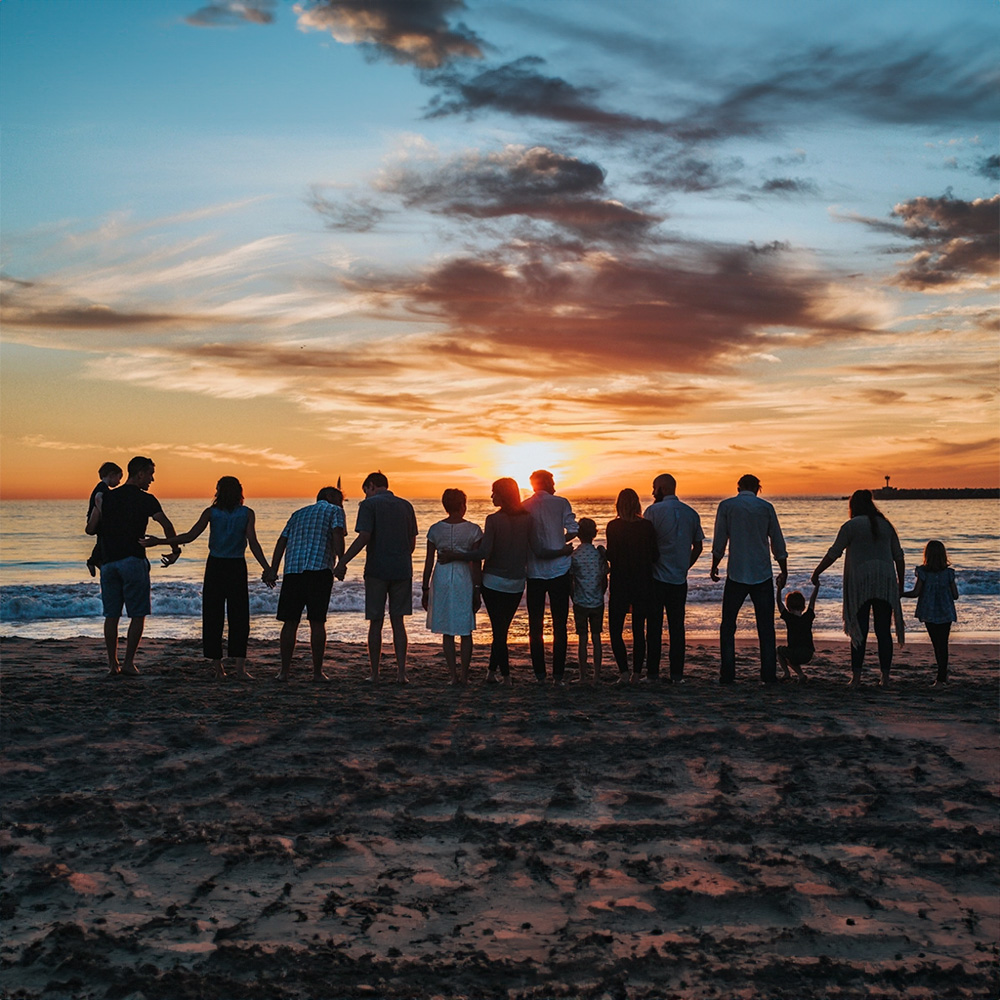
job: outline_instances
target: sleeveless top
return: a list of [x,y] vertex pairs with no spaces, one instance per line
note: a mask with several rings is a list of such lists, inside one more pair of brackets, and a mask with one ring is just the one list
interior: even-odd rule
[[244,558],[247,543],[246,534],[249,513],[249,509],[242,505],[230,511],[215,507],[211,508],[210,515],[209,555],[219,558],[237,559]]

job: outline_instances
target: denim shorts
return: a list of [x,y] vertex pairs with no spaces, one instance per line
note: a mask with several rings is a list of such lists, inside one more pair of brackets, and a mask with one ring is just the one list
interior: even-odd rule
[[123,604],[129,618],[145,617],[151,613],[150,580],[150,564],[146,558],[132,556],[106,563],[100,567],[101,579],[101,593],[104,617],[109,618],[121,618]]

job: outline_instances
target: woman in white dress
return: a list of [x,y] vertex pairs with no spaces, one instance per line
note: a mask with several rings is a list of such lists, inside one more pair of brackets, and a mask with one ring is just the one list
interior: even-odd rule
[[[479,526],[466,520],[467,498],[463,490],[449,489],[444,491],[441,501],[449,517],[432,525],[427,534],[427,549],[423,573],[422,606],[428,612],[427,626],[430,631],[443,636],[443,649],[452,685],[468,684],[472,650],[472,631],[476,628],[475,616],[480,606],[481,567],[479,561],[435,561],[436,554],[472,550],[478,547],[484,535]],[[456,661],[455,636],[460,637],[460,673]]]

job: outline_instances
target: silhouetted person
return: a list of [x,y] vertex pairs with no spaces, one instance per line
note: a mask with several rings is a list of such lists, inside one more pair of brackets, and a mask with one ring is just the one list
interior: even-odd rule
[[760,673],[762,684],[776,683],[775,591],[772,576],[771,553],[780,567],[776,583],[780,590],[787,581],[787,552],[775,510],[771,504],[758,497],[762,485],[755,475],[743,475],[738,482],[738,494],[722,501],[718,506],[712,548],[711,580],[719,581],[718,567],[728,545],[729,553],[720,627],[720,684],[735,684],[735,634],[739,611],[748,596],[753,601],[760,653]]
[[804,595],[799,591],[791,591],[783,601],[783,588],[778,587],[777,604],[779,615],[786,625],[787,645],[777,647],[777,658],[783,669],[784,680],[790,677],[789,666],[794,671],[799,679],[806,680],[802,667],[810,662],[815,652],[812,628],[815,617],[815,605],[819,589],[818,585],[814,587],[807,607]]
[[663,615],[665,611],[668,623],[670,683],[683,683],[686,644],[685,615],[688,586],[687,573],[702,553],[704,536],[699,516],[694,509],[676,498],[676,479],[671,474],[662,474],[653,479],[652,490],[655,503],[646,508],[644,516],[654,527],[657,540],[657,557],[653,567],[653,601],[649,613],[648,628],[647,672],[650,681],[658,680],[661,655]]
[[[151,613],[150,566],[141,542],[150,518],[158,522],[171,537],[176,532],[156,498],[147,491],[154,480],[155,465],[151,459],[137,455],[128,462],[128,480],[118,488],[97,496],[86,529],[89,535],[99,534],[101,546],[101,592],[104,617],[104,634],[110,674],[138,674],[134,659],[143,632],[145,617]],[[124,662],[120,664],[117,657],[119,624],[123,606],[130,619]],[[172,564],[180,555],[180,548],[174,545],[171,553],[160,558],[164,566]]]
[[356,524],[357,535],[338,566],[337,577],[342,579],[348,563],[363,548],[367,548],[364,574],[365,590],[365,617],[369,621],[368,646],[372,683],[378,682],[382,647],[382,635],[387,599],[397,666],[397,679],[402,685],[406,683],[407,636],[404,617],[412,613],[412,555],[418,530],[414,510],[410,503],[389,491],[387,478],[381,471],[368,474],[362,486],[366,498],[359,505]]
[[529,645],[533,669],[538,683],[544,683],[546,674],[544,642],[544,613],[546,596],[548,597],[553,630],[552,666],[554,682],[558,685],[563,684],[568,637],[568,618],[572,579],[570,572],[571,557],[568,552],[549,558],[549,554],[565,548],[567,542],[576,537],[578,526],[568,500],[555,495],[554,477],[546,470],[536,470],[529,479],[535,493],[523,503],[532,518],[532,552],[529,556],[527,570],[527,607],[529,619]]
[[248,575],[245,551],[248,545],[266,575],[270,568],[256,535],[254,511],[245,505],[242,485],[236,477],[224,476],[218,480],[213,503],[205,509],[191,529],[173,538],[147,538],[144,543],[147,548],[157,544],[185,544],[196,539],[209,527],[209,554],[206,562],[202,600],[202,637],[204,657],[211,662],[214,677],[226,677],[222,661],[224,624],[228,622],[228,656],[233,659],[236,675],[243,678],[251,678],[245,669],[250,627]]
[[948,682],[949,652],[948,645],[951,626],[957,619],[955,603],[959,596],[954,570],[950,566],[946,548],[940,540],[929,540],[925,547],[922,565],[916,568],[916,580],[912,590],[904,592],[903,596],[917,598],[915,615],[925,626],[934,648],[937,670],[934,686],[944,685]]
[[288,681],[302,610],[306,610],[309,625],[313,680],[319,682],[328,680],[322,669],[326,642],[326,621],[332,589],[333,571],[343,552],[346,523],[340,489],[327,485],[318,492],[316,502],[293,512],[275,545],[270,568],[261,575],[265,583],[273,586],[283,557],[286,564],[278,600],[277,617],[282,623],[280,638],[281,667],[277,679]]
[[[621,490],[616,501],[617,517],[608,523],[606,530],[607,554],[610,569],[608,603],[608,628],[610,644],[619,670],[619,683],[638,682],[646,657],[646,639],[647,617],[654,601],[652,569],[658,553],[655,528],[651,522],[643,518],[639,498],[635,490],[628,488]],[[624,621],[631,612],[632,650],[632,672],[629,672],[628,654],[623,637]]]
[[846,551],[843,581],[843,611],[845,632],[851,637],[852,686],[860,685],[870,619],[874,620],[881,674],[881,686],[889,683],[893,652],[891,624],[894,617],[899,643],[903,643],[904,629],[900,596],[904,589],[905,561],[895,529],[875,504],[871,490],[856,490],[849,499],[849,520],[843,524],[833,545],[817,566],[811,580],[817,586],[821,574]]

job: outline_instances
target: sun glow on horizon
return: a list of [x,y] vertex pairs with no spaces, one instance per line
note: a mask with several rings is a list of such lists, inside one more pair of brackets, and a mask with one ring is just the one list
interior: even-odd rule
[[523,493],[531,493],[529,478],[534,470],[545,469],[553,473],[558,487],[561,478],[571,476],[573,456],[569,447],[548,441],[532,440],[524,440],[508,443],[491,443],[476,450],[475,456],[470,464],[470,470],[488,484],[499,478],[508,477],[516,480]]

